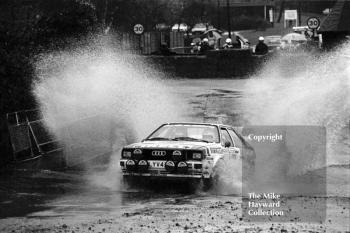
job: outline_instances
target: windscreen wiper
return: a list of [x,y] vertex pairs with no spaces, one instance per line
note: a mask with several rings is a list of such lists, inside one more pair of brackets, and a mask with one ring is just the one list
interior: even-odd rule
[[147,139],[145,140],[151,141],[155,141],[159,140],[170,141],[175,140],[171,138],[159,137],[154,137],[152,138]]
[[180,140],[184,140],[195,141],[199,141],[209,143],[209,141],[201,139],[189,137],[176,137],[172,139],[174,140],[178,140],[176,141]]

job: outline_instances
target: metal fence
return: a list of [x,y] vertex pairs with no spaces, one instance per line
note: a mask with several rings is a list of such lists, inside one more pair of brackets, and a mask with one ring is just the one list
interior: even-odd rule
[[124,51],[128,51],[129,53],[133,53],[147,55],[153,54],[159,52],[162,44],[167,44],[170,50],[179,53],[185,53],[188,49],[185,52],[185,33],[176,31],[172,32],[150,31],[149,32],[145,32],[141,35],[137,35],[133,33],[121,33],[116,36],[117,43]]
[[83,165],[96,158],[101,160],[103,156],[108,157],[112,150],[116,140],[115,135],[116,125],[112,119],[101,114],[77,119],[73,119],[62,127],[55,130],[55,136],[51,135],[44,122],[43,118],[38,110],[27,110],[7,114],[7,118],[8,128],[13,155],[12,161],[16,163],[37,159],[41,157],[45,158],[45,162],[48,167],[53,164],[63,164],[57,162],[62,160],[66,167],[70,167],[74,166]]
[[34,159],[41,156],[45,153],[51,153],[62,149],[62,147],[57,140],[54,139],[45,128],[43,120],[38,110],[24,110],[26,111],[21,111],[10,113],[6,115],[10,137],[11,145],[13,153],[13,160],[16,162],[20,161],[24,161]]

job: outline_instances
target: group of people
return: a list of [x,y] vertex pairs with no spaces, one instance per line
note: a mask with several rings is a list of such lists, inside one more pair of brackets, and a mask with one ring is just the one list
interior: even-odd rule
[[214,47],[210,45],[209,46],[209,42],[208,38],[204,38],[202,41],[198,41],[195,43],[190,44],[192,45],[192,53],[199,53],[204,54],[209,50],[215,49],[214,48]]
[[[203,54],[204,54],[209,50],[215,49],[214,48],[214,46],[209,45],[209,41],[208,38],[204,38],[203,40],[192,45],[193,47],[193,52],[197,52]],[[259,38],[259,41],[255,48],[255,54],[258,55],[263,55],[268,53],[268,46],[264,43],[264,39],[261,35]],[[237,43],[233,43],[231,38],[227,38],[225,41],[225,43],[222,48],[223,49],[228,49],[241,48],[241,44],[239,40],[237,40]]]

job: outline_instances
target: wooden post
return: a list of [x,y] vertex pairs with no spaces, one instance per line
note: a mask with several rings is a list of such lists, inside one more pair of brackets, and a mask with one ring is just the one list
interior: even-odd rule
[[139,42],[139,49],[141,55],[142,53],[142,49],[141,36],[143,34],[139,34],[138,36]]
[[298,10],[297,8],[298,11],[297,15],[298,17],[297,25],[298,24],[297,26],[300,26],[301,24],[301,14],[302,4],[301,6],[302,2],[300,0],[298,3]]
[[230,11],[229,0],[226,0],[227,15],[227,19],[228,33],[229,38],[231,38],[231,32],[230,17]]
[[222,28],[221,27],[220,16],[220,0],[217,0],[217,17],[218,29]]

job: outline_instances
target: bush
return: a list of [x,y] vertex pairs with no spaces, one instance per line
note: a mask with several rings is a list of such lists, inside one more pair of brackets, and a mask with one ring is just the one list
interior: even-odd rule
[[[0,91],[1,95],[0,102],[0,110],[1,114],[26,109],[35,108],[35,101],[31,89],[34,76],[34,57],[42,51],[53,50],[63,48],[69,45],[69,41],[73,38],[76,40],[87,35],[97,28],[97,20],[94,6],[90,4],[85,0],[57,0],[47,1],[41,0],[33,3],[33,8],[24,7],[18,2],[7,1],[0,4],[0,15],[3,14],[0,18]],[[19,13],[11,16],[5,13],[11,11]],[[22,15],[30,15],[26,18]]]

